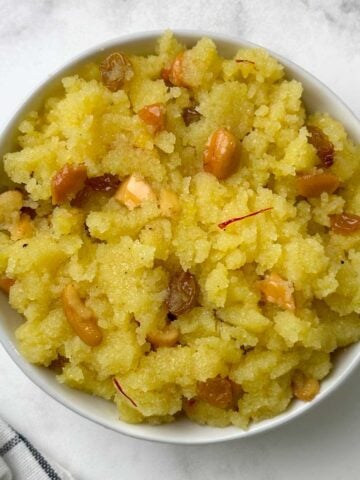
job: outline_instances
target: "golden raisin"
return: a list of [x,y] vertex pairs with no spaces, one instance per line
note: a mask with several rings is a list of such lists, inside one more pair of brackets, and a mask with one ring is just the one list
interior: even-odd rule
[[195,108],[189,107],[188,108],[184,108],[182,112],[182,117],[186,126],[188,126],[193,123],[199,121],[201,117],[201,115]]
[[293,377],[292,382],[292,389],[294,396],[300,400],[307,402],[310,401],[319,393],[320,387],[319,381],[312,377],[306,377],[304,373],[300,371],[296,371]]
[[360,216],[352,214],[343,213],[339,214],[330,215],[331,228],[335,233],[343,235],[350,235],[353,233],[360,231]]
[[317,152],[318,157],[319,157],[324,167],[328,168],[332,166],[334,161],[334,146],[327,136],[319,127],[308,125],[307,129],[310,134],[308,138],[308,142],[313,145]]
[[154,134],[165,129],[165,123],[166,109],[164,104],[160,103],[156,103],[144,106],[138,113],[139,117],[148,125],[153,129]]
[[105,60],[101,63],[99,68],[102,82],[110,91],[115,92],[122,88],[127,81],[131,80],[134,74],[133,68],[130,61],[127,56],[122,53],[114,52],[105,58]]
[[0,288],[4,293],[9,294],[10,290],[10,288],[14,285],[15,281],[14,279],[9,278],[5,276],[1,277],[0,278]]
[[285,309],[291,310],[295,310],[295,304],[293,296],[294,288],[291,282],[283,279],[276,273],[271,273],[262,280],[256,283],[259,289],[265,298],[268,302],[276,304]]
[[214,175],[219,179],[226,179],[236,170],[239,158],[238,145],[237,139],[235,137],[230,131],[225,128],[220,128],[213,133],[209,138],[204,151],[203,158],[204,170]]
[[237,402],[243,392],[241,386],[231,381],[230,379],[217,376],[217,377],[208,379],[204,382],[197,382],[197,398],[219,408],[226,409],[236,407]]
[[167,325],[163,330],[157,330],[150,332],[147,336],[148,341],[152,344],[152,346],[156,348],[161,347],[171,347],[175,346],[178,342],[180,334],[179,330],[175,327],[171,325]]
[[198,286],[194,275],[189,272],[181,271],[174,274],[170,280],[168,292],[168,296],[166,302],[169,312],[176,316],[184,313],[192,309],[197,304]]
[[61,204],[75,196],[83,187],[87,177],[87,167],[83,164],[76,165],[70,164],[65,164],[54,176],[51,181],[52,203],[55,204]]
[[307,174],[301,175],[296,178],[296,186],[298,194],[306,198],[311,197],[318,197],[324,192],[331,194],[335,192],[340,185],[340,182],[337,176],[331,173],[321,173]]
[[188,86],[184,80],[183,75],[184,77],[183,68],[184,52],[180,52],[175,58],[170,68],[170,70],[168,74],[168,78],[172,85],[180,87],[186,87]]
[[25,214],[22,213],[18,222],[12,227],[11,232],[11,239],[15,241],[25,238],[29,237],[33,234],[34,228],[33,224],[29,215]]

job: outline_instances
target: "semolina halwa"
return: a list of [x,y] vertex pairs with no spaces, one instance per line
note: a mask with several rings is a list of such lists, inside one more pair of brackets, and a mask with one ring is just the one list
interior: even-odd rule
[[144,56],[113,52],[99,64],[87,64],[78,74],[62,79],[62,92],[46,100],[41,110],[31,112],[19,126],[18,151],[4,155],[4,169],[13,186],[0,193],[0,288],[9,295],[9,302],[26,319],[16,332],[20,350],[29,362],[54,369],[60,382],[115,402],[121,419],[130,422],[164,423],[173,421],[181,412],[198,423],[222,426],[233,424],[245,429],[250,422],[276,415],[285,410],[294,397],[308,402],[318,394],[321,380],[332,370],[331,353],[360,339],[360,148],[349,139],[342,125],[325,113],[307,114],[302,99],[302,84],[285,76],[283,66],[262,49],[240,48],[233,59],[221,58],[213,41],[205,37],[188,50],[169,31],[163,34],[153,55]]

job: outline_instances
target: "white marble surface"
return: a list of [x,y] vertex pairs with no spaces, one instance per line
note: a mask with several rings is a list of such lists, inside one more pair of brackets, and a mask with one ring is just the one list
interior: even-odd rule
[[[12,113],[35,85],[73,56],[92,45],[122,34],[148,29],[179,28],[203,29],[242,37],[268,47],[290,58],[310,71],[327,84],[360,116],[360,0],[180,0],[175,2],[148,0],[86,0],[75,2],[68,0],[0,0],[0,129],[6,123]],[[166,478],[179,480],[236,478],[262,480],[271,479],[280,480],[312,478],[331,480],[354,480],[360,477],[360,460],[358,442],[360,427],[360,370],[356,371],[337,392],[308,414],[286,426],[263,435],[227,444],[199,447],[183,447],[147,443],[110,432],[75,415],[44,394],[23,375],[0,347],[0,414],[16,428],[26,435],[46,453],[71,470],[76,479],[93,480],[132,479],[145,478],[149,480]]]

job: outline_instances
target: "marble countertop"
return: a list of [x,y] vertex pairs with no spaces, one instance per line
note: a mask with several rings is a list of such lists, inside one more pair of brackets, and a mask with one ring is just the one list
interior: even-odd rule
[[[86,48],[113,37],[142,30],[172,28],[200,29],[242,37],[278,52],[306,68],[330,87],[360,116],[360,0],[185,0],[174,2],[147,0],[84,0],[80,2],[48,0],[0,0],[0,83],[0,130],[32,88],[65,62]],[[360,428],[360,370],[356,371],[339,390],[306,415],[279,429],[244,440],[219,445],[190,447],[154,444],[132,439],[101,428],[69,411],[42,392],[27,379],[0,346],[0,415],[29,438],[45,453],[71,471],[76,479],[92,480],[135,479],[144,477],[148,480],[167,478],[176,480],[237,478],[262,480],[273,479],[280,480],[312,478],[331,480],[354,480],[359,478],[360,462],[358,443]]]

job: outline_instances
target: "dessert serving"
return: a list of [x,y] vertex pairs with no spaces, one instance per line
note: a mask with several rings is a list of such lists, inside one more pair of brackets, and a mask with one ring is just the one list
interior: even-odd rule
[[62,80],[62,89],[47,99],[38,111],[31,111],[19,125],[18,148],[4,156],[0,200],[0,287],[24,320],[16,333],[19,349],[29,362],[52,369],[59,382],[115,402],[122,420],[133,423],[168,423],[183,415],[200,424],[246,428],[250,423],[282,413],[294,399],[309,403],[320,391],[321,381],[331,370],[334,353],[360,339],[360,146],[354,144],[341,124],[326,113],[308,114],[302,101],[303,85],[285,75],[283,66],[263,49],[240,48],[234,58],[222,58],[213,41],[205,37],[188,49],[169,32],[163,33],[152,56],[133,55],[121,50],[105,55],[99,63],[89,63]]

